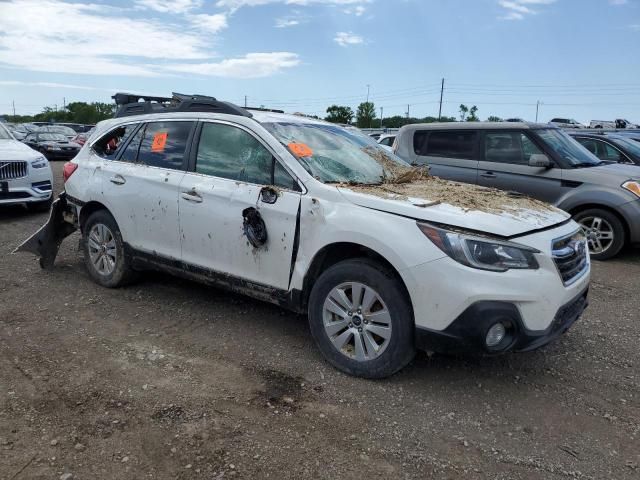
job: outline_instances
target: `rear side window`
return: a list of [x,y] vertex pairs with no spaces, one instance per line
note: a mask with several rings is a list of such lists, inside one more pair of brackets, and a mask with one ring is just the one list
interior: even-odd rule
[[426,156],[434,156],[465,159],[475,159],[476,155],[477,133],[472,131],[416,131],[414,135],[414,150],[417,155]]
[[135,129],[138,124],[129,124],[117,127],[111,130],[106,134],[101,137],[98,141],[93,144],[93,151],[99,156],[106,159],[114,159],[118,148]]
[[182,169],[185,152],[191,130],[194,122],[168,121],[163,122],[151,122],[146,124],[140,145],[137,157],[137,162],[145,165],[162,168],[178,170]]
[[298,188],[294,180],[265,147],[254,137],[244,130],[230,125],[214,123],[204,123],[202,129],[196,159],[196,172],[212,176],[262,185],[274,185],[297,190]]

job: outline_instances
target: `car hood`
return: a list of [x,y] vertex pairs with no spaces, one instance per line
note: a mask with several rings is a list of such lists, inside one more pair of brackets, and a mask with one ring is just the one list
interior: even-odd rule
[[618,187],[626,181],[631,179],[636,180],[640,180],[640,169],[637,165],[633,165],[614,163],[592,167],[568,169],[563,170],[562,175],[564,179],[585,182],[591,182],[605,186]]
[[25,144],[16,140],[10,139],[12,140],[0,140],[0,160],[28,160],[40,156],[37,152]]
[[[444,197],[441,190],[433,193],[426,187],[422,193],[419,188],[402,188],[398,186],[390,186],[390,188],[349,186],[337,187],[342,196],[351,203],[364,207],[412,218],[505,237],[521,235],[531,231],[547,228],[565,221],[570,218],[569,214],[550,205],[520,195],[516,196],[502,191],[438,180],[445,188]],[[445,197],[450,195],[450,201]]]

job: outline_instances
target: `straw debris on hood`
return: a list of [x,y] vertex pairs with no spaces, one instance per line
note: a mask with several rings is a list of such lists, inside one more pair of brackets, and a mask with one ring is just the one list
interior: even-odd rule
[[523,209],[541,212],[556,210],[553,206],[538,200],[516,193],[480,186],[444,180],[430,175],[426,167],[411,167],[402,165],[389,158],[383,151],[372,148],[367,148],[367,152],[382,165],[386,174],[381,185],[348,185],[351,190],[393,200],[423,199],[428,203],[417,206],[429,206],[441,203],[458,207],[468,211],[473,210],[495,213],[505,212],[514,213]]

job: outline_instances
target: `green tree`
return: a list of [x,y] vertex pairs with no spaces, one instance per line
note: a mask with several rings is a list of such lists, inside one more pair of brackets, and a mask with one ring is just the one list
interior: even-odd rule
[[487,118],[488,123],[489,122],[501,122],[503,121],[502,118],[501,118],[497,116],[492,115]]
[[480,120],[478,116],[477,115],[478,107],[474,105],[469,110],[469,115],[468,115],[466,120],[469,122],[476,122]]
[[466,120],[469,109],[466,105],[462,104],[459,107],[460,121],[462,122]]
[[332,105],[326,109],[327,115],[324,120],[333,123],[345,124],[349,124],[353,121],[354,114],[353,110],[349,106],[344,106]]
[[373,121],[376,117],[375,106],[373,102],[363,102],[358,106],[356,115],[357,125],[360,128],[371,128]]

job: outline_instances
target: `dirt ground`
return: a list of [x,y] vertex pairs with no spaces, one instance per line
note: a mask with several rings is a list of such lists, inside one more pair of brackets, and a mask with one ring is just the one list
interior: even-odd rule
[[[324,362],[311,340],[305,319],[270,305],[164,275],[149,274],[132,287],[109,291],[89,281],[74,236],[65,241],[53,272],[41,271],[34,257],[8,253],[45,220],[45,215],[28,213],[22,208],[0,208],[0,479],[254,479],[344,478],[533,479],[640,479],[640,301],[640,250],[630,251],[614,261],[594,264],[590,306],[582,319],[563,338],[537,352],[493,358],[461,358],[420,354],[408,368],[385,381],[365,381],[341,374]],[[61,186],[61,163],[54,163],[57,187]]]

